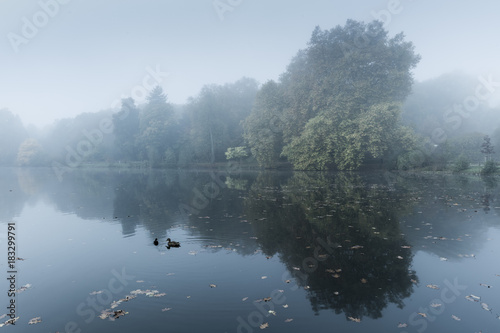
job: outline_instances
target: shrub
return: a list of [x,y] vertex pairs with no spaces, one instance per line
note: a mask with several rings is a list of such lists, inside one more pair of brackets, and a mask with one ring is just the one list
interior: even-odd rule
[[466,155],[462,154],[457,158],[457,159],[454,164],[453,168],[453,172],[459,172],[467,169],[470,167],[470,163],[469,159]]
[[498,167],[494,161],[490,160],[486,162],[482,170],[481,169],[481,174],[483,174],[483,175],[496,173],[498,171]]

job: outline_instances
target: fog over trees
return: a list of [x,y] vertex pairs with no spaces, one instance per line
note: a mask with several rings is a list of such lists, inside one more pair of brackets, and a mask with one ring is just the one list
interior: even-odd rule
[[[421,59],[403,33],[391,37],[379,21],[366,23],[348,20],[344,26],[337,26],[329,30],[315,28],[305,49],[299,50],[277,81],[260,82],[248,77],[221,85],[208,84],[184,105],[174,105],[169,100],[168,92],[158,85],[149,92],[146,103],[139,104],[131,98],[122,99],[120,108],[84,113],[72,118],[62,119],[43,129],[25,128],[20,119],[7,109],[0,109],[0,137],[3,143],[0,155],[0,165],[47,166],[62,174],[70,168],[86,165],[150,167],[175,167],[211,165],[233,159],[256,168],[293,168],[299,170],[356,170],[366,168],[406,169],[426,167],[440,169],[455,163],[481,163],[485,161],[481,149],[485,136],[489,136],[491,147],[500,146],[500,129],[499,108],[488,102],[492,79],[487,77],[476,78],[455,71],[424,82],[414,82],[412,72]],[[490,153],[488,159],[495,160],[495,153]]]

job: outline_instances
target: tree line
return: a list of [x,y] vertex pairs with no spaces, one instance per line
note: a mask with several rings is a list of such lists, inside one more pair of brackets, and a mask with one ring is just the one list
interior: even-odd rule
[[175,105],[169,102],[166,94],[159,85],[151,91],[145,104],[139,105],[131,98],[123,99],[119,110],[106,110],[61,120],[45,130],[26,130],[19,119],[6,110],[0,110],[1,141],[0,164],[7,165],[72,167],[90,163],[120,164],[159,167],[212,164],[234,159],[265,168],[287,166],[302,170],[356,170],[361,168],[378,167],[403,169],[444,165],[456,161],[458,156],[470,162],[481,161],[481,145],[486,134],[492,134],[493,146],[500,141],[500,126],[494,115],[498,110],[483,103],[474,110],[474,116],[465,118],[454,105],[472,91],[470,78],[456,73],[444,75],[436,79],[414,84],[412,73],[420,59],[411,42],[407,41],[402,33],[390,37],[380,21],[366,23],[348,20],[346,24],[329,30],[314,29],[306,48],[299,51],[278,79],[260,85],[254,79],[246,78],[223,85],[207,85],[184,105]]

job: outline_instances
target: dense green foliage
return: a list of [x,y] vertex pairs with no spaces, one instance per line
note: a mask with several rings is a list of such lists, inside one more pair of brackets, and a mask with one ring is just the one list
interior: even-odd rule
[[[380,22],[365,24],[349,20],[346,25],[326,31],[316,28],[306,49],[299,51],[278,83],[271,82],[262,88],[267,90],[257,96],[256,107],[246,125],[246,139],[261,165],[271,168],[277,161],[279,156],[285,157],[298,169],[310,169],[319,170],[333,168],[350,170],[359,168],[367,158],[382,158],[392,153],[394,147],[401,151],[411,150],[414,140],[408,130],[400,125],[401,104],[410,92],[412,83],[411,71],[419,61],[419,56],[415,55],[411,43],[405,42],[402,33],[390,39]],[[272,119],[277,119],[279,125],[277,129]]]
[[491,160],[488,160],[485,164],[483,168],[481,170],[481,174],[486,175],[493,174],[497,172],[498,172],[498,168],[497,163]]
[[196,98],[192,98],[186,106],[184,111],[183,130],[182,142],[179,161],[181,164],[198,163],[210,163],[227,160],[225,153],[229,147],[243,146],[243,129],[241,122],[250,114],[258,87],[256,80],[243,78],[236,82],[220,86],[210,85],[205,86]]
[[467,156],[463,154],[461,154],[457,159],[454,164],[453,171],[455,172],[459,172],[468,169],[470,166],[470,162]]

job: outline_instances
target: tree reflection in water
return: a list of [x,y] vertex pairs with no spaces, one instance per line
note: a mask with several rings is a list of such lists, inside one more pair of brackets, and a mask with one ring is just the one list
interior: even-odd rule
[[345,313],[346,317],[361,318],[365,316],[377,318],[382,316],[382,310],[391,302],[402,308],[404,299],[410,296],[417,278],[414,271],[410,270],[412,254],[399,226],[398,215],[412,206],[403,191],[393,191],[387,186],[355,174],[340,173],[335,175],[319,173],[296,173],[283,183],[268,173],[262,173],[253,184],[245,203],[246,214],[252,219],[261,246],[266,255],[278,255],[297,284],[307,289],[312,307],[316,313],[324,309],[332,309],[337,313]]

